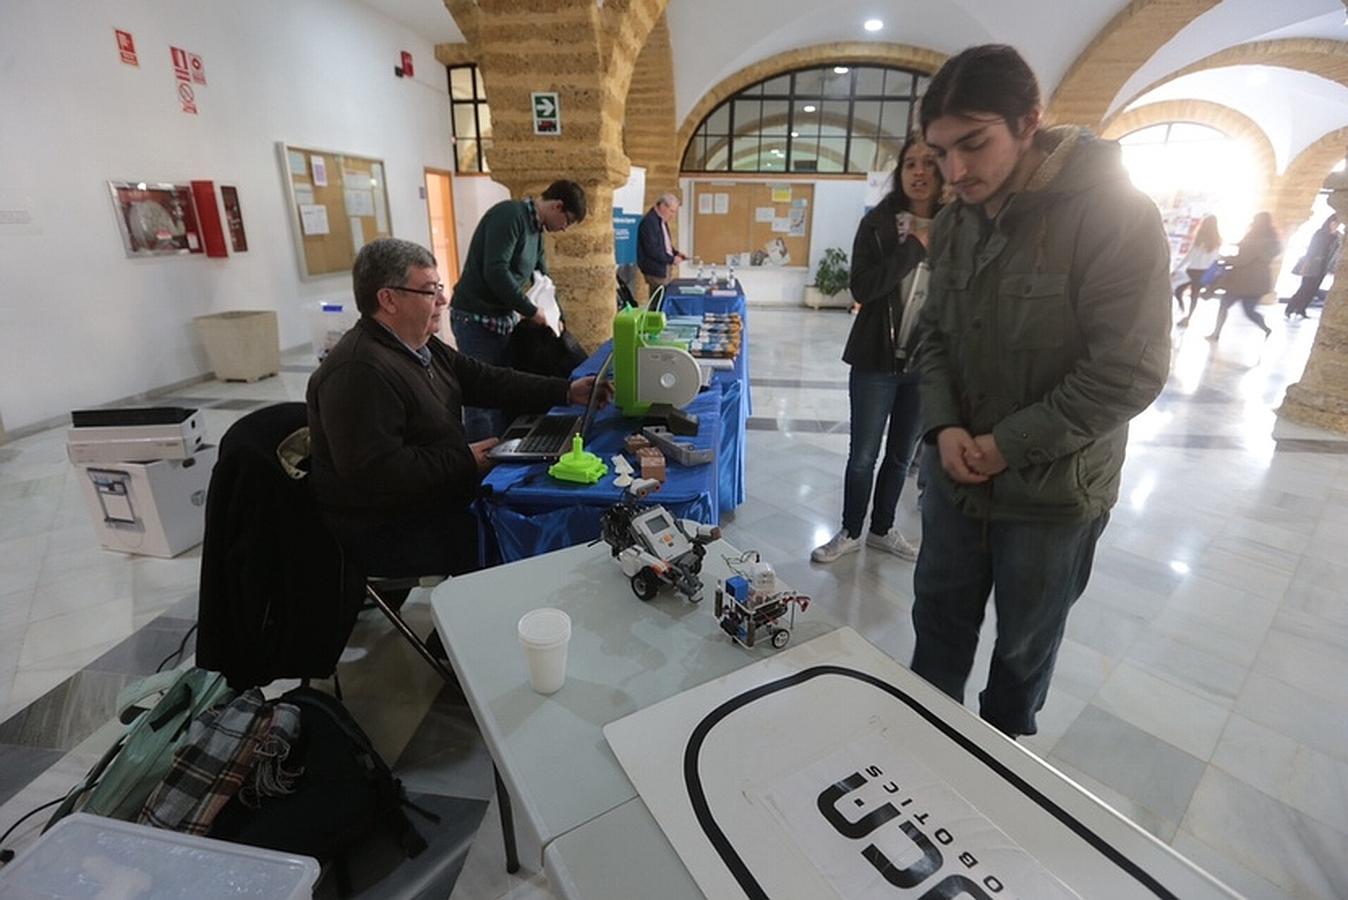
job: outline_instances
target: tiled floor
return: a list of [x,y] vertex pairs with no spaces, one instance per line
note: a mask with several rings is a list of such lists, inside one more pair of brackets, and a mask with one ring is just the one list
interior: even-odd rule
[[[1040,730],[1026,745],[1152,833],[1253,898],[1348,896],[1348,558],[1341,549],[1348,522],[1348,439],[1277,422],[1273,413],[1287,383],[1298,377],[1310,348],[1315,320],[1284,326],[1276,315],[1275,334],[1266,344],[1250,323],[1234,319],[1217,348],[1202,340],[1207,320],[1177,334],[1172,375],[1164,395],[1134,424],[1122,495],[1101,544],[1091,585],[1073,614]],[[96,745],[110,695],[129,678],[171,651],[194,606],[196,552],[176,560],[133,559],[97,550],[59,428],[0,447],[0,721],[0,802],[0,829],[23,810],[68,786]],[[748,500],[725,524],[731,542],[761,550],[785,579],[901,661],[911,654],[912,565],[868,550],[825,567],[809,564],[807,551],[837,528],[847,439],[846,367],[837,359],[851,321],[845,313],[752,309],[753,415],[748,441]],[[540,873],[504,876],[488,759],[466,711],[440,696],[433,676],[376,621],[362,622],[342,677],[349,701],[415,791],[472,801],[468,821],[482,820],[475,840],[451,854],[461,865],[454,898],[550,897]],[[183,391],[182,401],[203,407],[213,437],[256,403],[302,398],[310,363],[294,353],[278,376],[252,385],[205,383]],[[911,481],[901,501],[900,528],[919,536]],[[394,679],[406,689],[392,705],[378,687]],[[982,641],[974,683],[986,668],[990,641]],[[414,595],[408,609],[426,617],[425,596]]]

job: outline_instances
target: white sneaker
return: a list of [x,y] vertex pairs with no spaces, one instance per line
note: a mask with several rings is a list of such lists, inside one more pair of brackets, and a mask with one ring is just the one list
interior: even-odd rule
[[841,529],[824,544],[814,548],[811,554],[812,561],[820,563],[830,563],[847,554],[858,552],[861,548],[861,540],[850,537],[845,529]]
[[890,553],[908,561],[916,561],[918,554],[918,548],[911,543],[895,529],[891,529],[887,534],[879,535],[868,531],[865,541],[867,546]]

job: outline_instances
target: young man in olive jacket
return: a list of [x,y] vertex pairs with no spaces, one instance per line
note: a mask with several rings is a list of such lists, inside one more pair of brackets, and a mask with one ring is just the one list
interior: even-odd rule
[[997,609],[997,636],[988,681],[979,698],[982,717],[1009,735],[1034,734],[1070,609],[1086,588],[1096,546],[1117,496],[1129,422],[1160,394],[1169,368],[1168,250],[1158,211],[1129,181],[1117,144],[1098,140],[1079,128],[1040,129],[1040,95],[1034,75],[1014,48],[992,44],[968,49],[949,60],[934,77],[921,104],[921,126],[957,199],[933,223],[930,293],[922,316],[922,433],[940,452],[925,454],[927,487],[922,506],[924,538],[915,574],[913,670],[961,703],[990,592]]
[[459,574],[477,567],[477,521],[467,509],[491,463],[487,455],[496,437],[470,443],[461,418],[464,404],[543,411],[554,405],[587,403],[595,378],[567,382],[490,366],[449,348],[436,336],[447,301],[431,253],[415,243],[388,237],[363,246],[353,266],[354,292],[361,319],[333,348],[310,379],[307,391],[313,492],[325,518],[343,548],[369,575],[398,576]]
[[[539,198],[501,201],[487,210],[475,229],[451,301],[451,326],[459,352],[493,366],[507,366],[507,348],[510,335],[518,323],[544,327],[544,315],[532,304],[525,292],[537,271],[547,275],[548,270],[542,234],[563,231],[586,218],[587,204],[583,189],[575,182],[560,179],[549,185]],[[474,404],[465,410],[465,426],[471,441],[500,435],[509,423],[501,410],[481,408]]]

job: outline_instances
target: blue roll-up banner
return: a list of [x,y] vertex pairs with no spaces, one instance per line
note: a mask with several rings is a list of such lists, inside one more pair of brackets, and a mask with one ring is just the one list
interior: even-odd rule
[[637,260],[637,235],[641,216],[614,211],[613,216],[613,223],[616,261],[617,265],[634,265]]

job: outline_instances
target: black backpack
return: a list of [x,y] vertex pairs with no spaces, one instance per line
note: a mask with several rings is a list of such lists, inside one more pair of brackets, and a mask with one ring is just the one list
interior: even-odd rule
[[338,863],[380,829],[394,838],[409,858],[418,855],[428,845],[405,815],[408,807],[437,822],[439,818],[410,804],[403,788],[341,701],[314,689],[301,686],[285,694],[280,701],[295,704],[300,710],[300,736],[288,759],[304,767],[292,794],[265,798],[258,808],[248,808],[237,796],[224,807],[214,821],[209,837],[311,856]]

